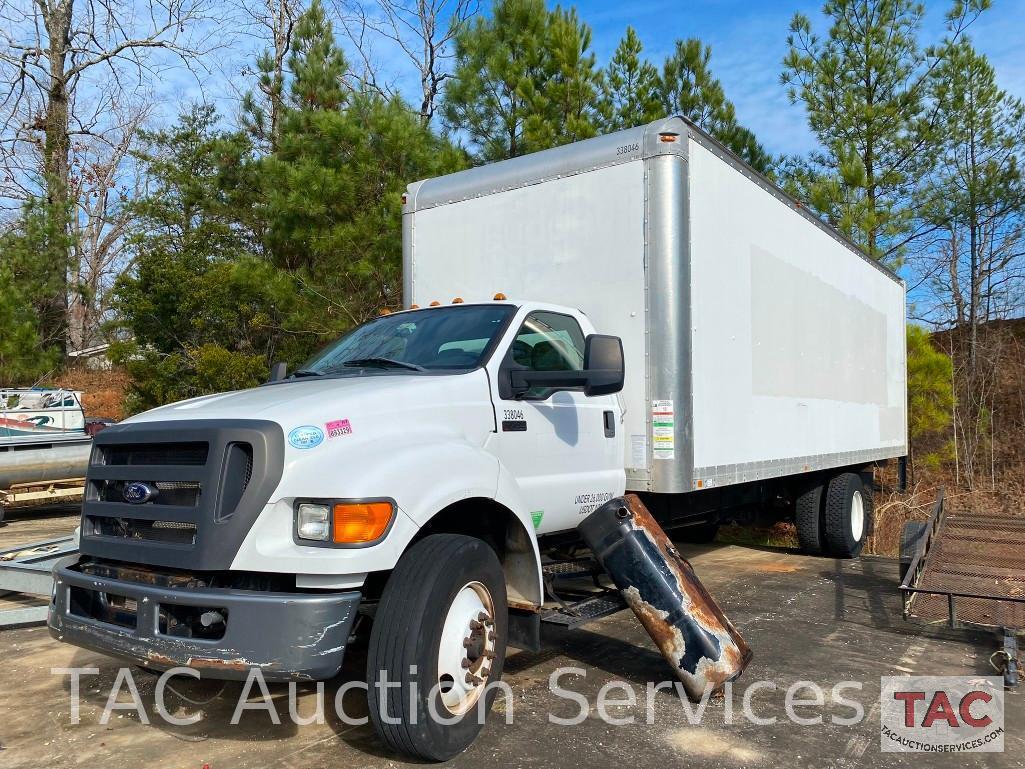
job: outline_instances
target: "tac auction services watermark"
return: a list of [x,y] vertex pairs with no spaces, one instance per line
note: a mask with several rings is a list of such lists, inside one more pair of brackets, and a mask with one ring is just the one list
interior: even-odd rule
[[906,676],[902,677],[881,677],[881,704],[880,747],[883,752],[1001,752],[1004,748],[1004,695],[1002,678],[995,676],[974,677],[964,676]]

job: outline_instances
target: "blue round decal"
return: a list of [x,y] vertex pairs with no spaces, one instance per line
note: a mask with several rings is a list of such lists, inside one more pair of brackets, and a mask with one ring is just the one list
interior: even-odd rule
[[313,448],[321,444],[324,439],[324,432],[318,427],[310,425],[304,425],[294,429],[289,433],[288,440],[290,445],[295,448],[303,450]]

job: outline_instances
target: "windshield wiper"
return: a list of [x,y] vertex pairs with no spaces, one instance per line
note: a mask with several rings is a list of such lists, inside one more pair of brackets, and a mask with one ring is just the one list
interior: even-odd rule
[[426,368],[417,364],[406,362],[384,357],[369,357],[365,358],[353,359],[342,362],[342,366],[349,367],[378,366],[384,368],[400,368],[417,371],[426,371]]
[[323,373],[315,370],[309,369],[301,369],[294,371],[291,375],[292,378],[309,377],[318,376],[322,376]]

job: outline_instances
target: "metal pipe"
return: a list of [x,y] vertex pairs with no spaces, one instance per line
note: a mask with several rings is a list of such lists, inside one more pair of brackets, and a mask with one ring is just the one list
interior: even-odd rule
[[627,495],[609,500],[578,525],[580,533],[682,683],[689,697],[697,701],[740,675],[753,657],[751,650],[698,579],[688,561],[683,558],[637,496]]
[[18,484],[43,482],[68,478],[85,476],[91,449],[91,437],[84,435],[74,438],[59,438],[47,440],[33,439],[14,439],[0,446],[0,489],[5,489]]

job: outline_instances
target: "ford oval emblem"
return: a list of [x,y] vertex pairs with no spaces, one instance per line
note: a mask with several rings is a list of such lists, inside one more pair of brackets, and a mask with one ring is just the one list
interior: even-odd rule
[[295,428],[288,434],[288,441],[291,446],[299,450],[311,449],[321,444],[324,439],[324,433],[320,428],[312,425],[306,425]]
[[123,487],[122,496],[125,501],[132,504],[143,504],[150,501],[158,495],[158,489],[150,484],[142,482],[130,482]]

